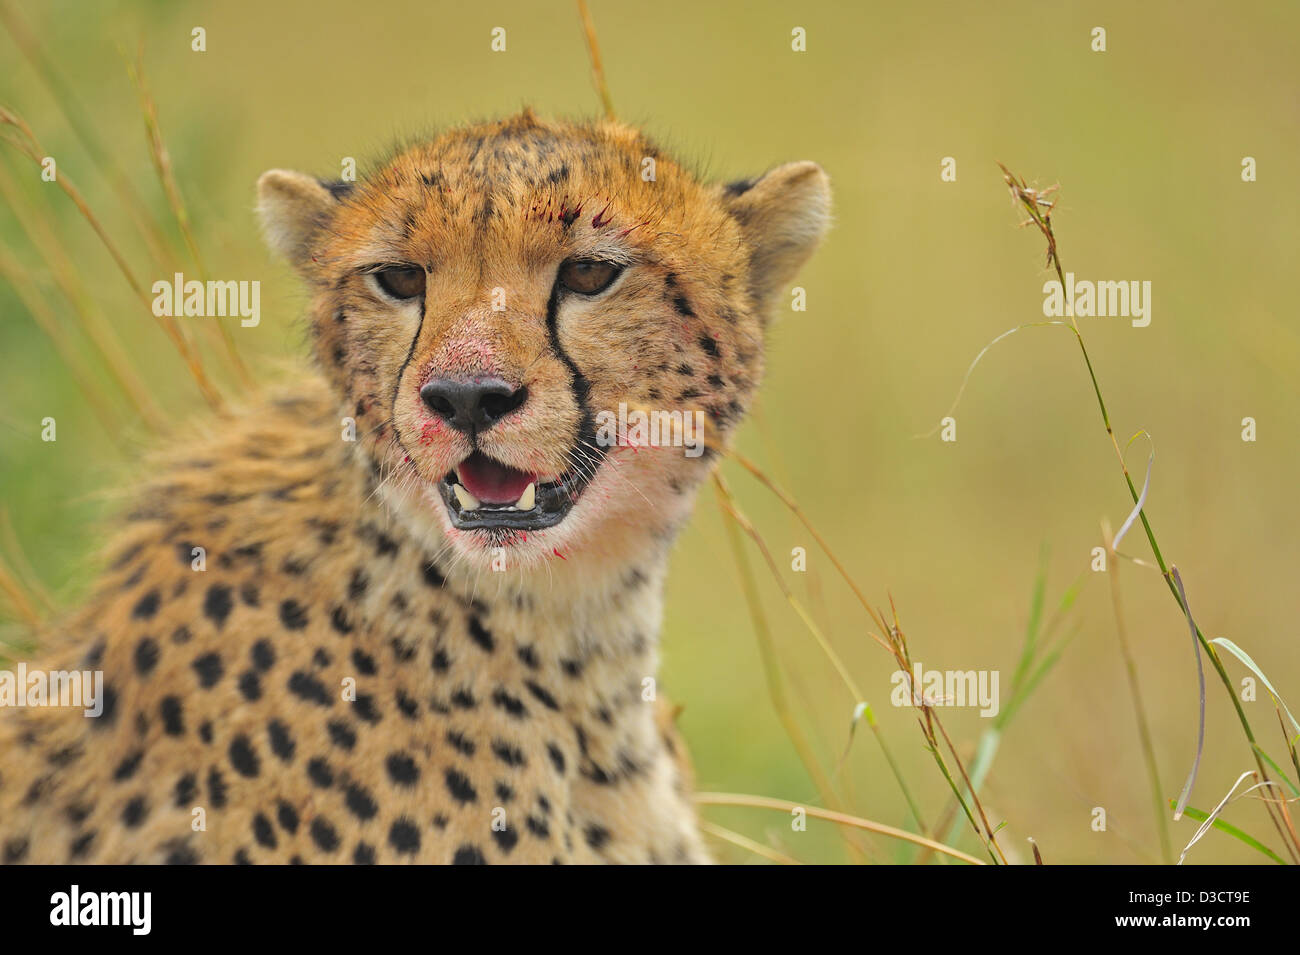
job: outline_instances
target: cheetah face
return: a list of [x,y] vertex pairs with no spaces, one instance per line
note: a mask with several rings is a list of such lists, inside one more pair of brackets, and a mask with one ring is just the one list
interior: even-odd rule
[[433,526],[460,555],[479,565],[497,548],[508,547],[525,566],[581,552],[603,561],[675,528],[687,514],[694,491],[747,408],[761,375],[766,318],[775,297],[813,249],[827,226],[829,195],[825,174],[811,162],[781,166],[759,179],[725,186],[704,186],[628,126],[547,124],[526,113],[505,122],[459,129],[400,153],[357,184],[326,184],[297,173],[269,172],[259,182],[260,207],[272,245],[294,263],[312,286],[315,352],[356,424],[357,443],[384,493],[405,518]]

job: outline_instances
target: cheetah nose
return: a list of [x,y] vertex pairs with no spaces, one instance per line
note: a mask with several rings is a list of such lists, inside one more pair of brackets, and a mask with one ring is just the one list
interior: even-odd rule
[[516,388],[499,378],[486,377],[468,380],[434,379],[422,386],[420,396],[428,408],[455,428],[468,435],[487,430],[502,418],[519,408],[527,398],[527,389],[523,387]]

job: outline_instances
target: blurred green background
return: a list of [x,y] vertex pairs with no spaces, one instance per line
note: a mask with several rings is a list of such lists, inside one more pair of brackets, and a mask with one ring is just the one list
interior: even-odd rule
[[[802,277],[808,311],[781,313],[770,337],[768,381],[738,445],[794,494],[875,604],[895,601],[914,656],[929,668],[1000,669],[1007,694],[1044,546],[1050,604],[1086,569],[1104,518],[1117,528],[1131,505],[1073,337],[1061,328],[1029,329],[1000,343],[977,368],[958,410],[958,441],[914,438],[946,415],[970,360],[999,332],[1041,318],[1044,244],[1009,201],[995,159],[1041,186],[1062,185],[1054,220],[1065,266],[1080,278],[1152,281],[1152,324],[1140,330],[1118,317],[1080,320],[1121,443],[1144,427],[1157,447],[1147,509],[1167,558],[1178,564],[1204,634],[1232,638],[1300,705],[1296,602],[1299,337],[1290,276],[1299,250],[1298,6],[1291,3],[718,3],[590,3],[616,111],[715,179],[743,178],[784,160],[816,159],[834,181],[837,225]],[[531,106],[541,114],[594,115],[599,109],[576,7],[570,2],[4,3],[7,22],[24,22],[117,164],[181,247],[150,159],[143,116],[124,66],[139,46],[172,161],[212,275],[263,281],[260,328],[231,327],[242,353],[260,370],[304,349],[302,289],[262,248],[253,219],[253,181],[267,167],[291,167],[337,177],[342,157],[373,157],[397,138]],[[1033,836],[1049,862],[1136,862],[1157,858],[1156,829],[1106,581],[1089,573],[1062,630],[1075,635],[1061,660],[1007,731],[985,795],[1008,855],[1025,860]],[[106,433],[67,367],[8,283],[0,280],[0,473],[4,506],[34,570],[66,603],[86,588],[103,523],[147,438],[137,426]],[[680,704],[701,788],[821,803],[772,710],[750,619],[714,496],[708,487],[674,558],[663,639],[663,688]],[[889,706],[891,659],[865,635],[871,622],[804,530],[765,489],[730,462],[724,472],[795,588],[853,671],[929,821],[943,815],[947,793],[910,711]],[[872,736],[861,727],[844,760],[854,702],[751,548],[750,553],[796,713],[851,812],[896,826],[907,819],[902,798]],[[4,146],[0,170],[30,216],[49,226],[161,405],[178,419],[202,422],[203,406],[181,363],[73,205],[24,157]],[[1156,572],[1121,566],[1125,609],[1167,798],[1176,796],[1195,752],[1197,679],[1186,624]],[[117,194],[8,30],[0,31],[1,101],[18,111],[86,197],[146,284],[159,277]],[[1209,673],[1206,754],[1191,804],[1210,809],[1253,762],[1222,685]],[[825,822],[795,834],[782,812],[709,808],[706,818],[805,861],[844,862],[845,845]],[[0,236],[30,286],[80,342],[73,313],[5,198]],[[1215,832],[1190,853],[1190,861],[1260,862],[1263,857]],[[1287,761],[1264,689],[1245,708],[1268,752]],[[971,709],[941,713],[965,758],[986,724]],[[1276,834],[1258,805],[1244,800],[1227,818],[1280,850]],[[722,860],[762,861],[747,851],[715,841]],[[789,573],[788,554],[808,548],[808,573]],[[1148,446],[1137,442],[1128,457],[1140,483]],[[58,419],[58,442],[39,440],[43,417]],[[1259,182],[1241,181],[1242,157],[1256,157]],[[507,52],[490,52],[490,30],[507,28]],[[1258,420],[1258,442],[1241,441],[1242,417]],[[940,182],[940,160],[956,158],[957,182]],[[190,51],[191,28],[206,28],[207,52]],[[1122,550],[1150,558],[1139,528]],[[896,845],[876,840],[872,858],[896,859]],[[1108,810],[1107,832],[1090,829],[1094,806]],[[807,52],[791,51],[793,27],[807,29]],[[1090,51],[1095,26],[1107,29],[1107,52]],[[1176,851],[1196,825],[1171,824]],[[218,367],[213,339],[198,337]]]

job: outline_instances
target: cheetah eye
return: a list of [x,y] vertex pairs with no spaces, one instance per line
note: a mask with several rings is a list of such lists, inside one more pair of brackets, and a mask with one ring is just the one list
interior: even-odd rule
[[584,295],[595,295],[609,288],[623,271],[623,266],[608,261],[598,260],[568,260],[561,265],[558,275],[558,281],[567,290]]
[[376,282],[387,295],[399,300],[408,300],[422,296],[425,290],[426,278],[424,269],[412,267],[391,267],[373,272]]

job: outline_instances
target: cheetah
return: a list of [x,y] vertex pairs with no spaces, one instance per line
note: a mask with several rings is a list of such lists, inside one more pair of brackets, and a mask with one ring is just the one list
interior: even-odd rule
[[[502,121],[458,127],[399,150],[355,183],[272,169],[257,182],[258,209],[268,243],[306,281],[312,362],[279,385],[156,455],[115,530],[90,601],[49,627],[27,669],[102,673],[101,714],[55,706],[0,708],[0,850],[6,863],[707,863],[693,804],[689,760],[655,680],[667,557],[697,492],[751,402],[763,370],[765,331],[777,299],[829,228],[829,178],[814,162],[787,163],[741,183],[707,184],[627,124],[544,121],[528,111]],[[618,406],[704,412],[704,451],[597,437],[598,418]]]

